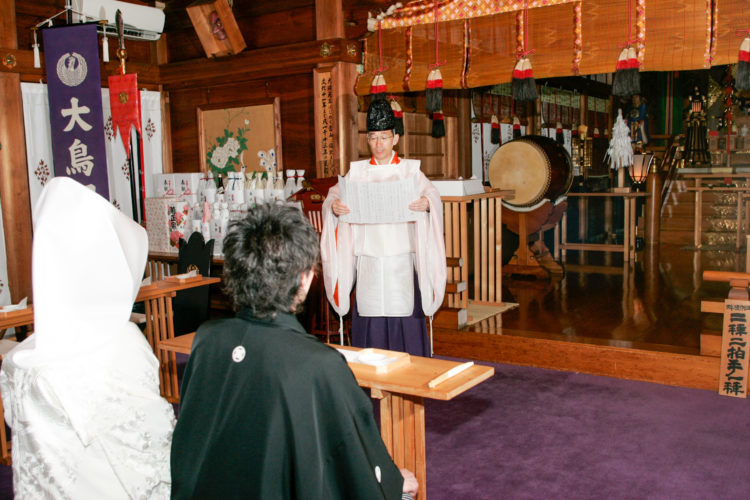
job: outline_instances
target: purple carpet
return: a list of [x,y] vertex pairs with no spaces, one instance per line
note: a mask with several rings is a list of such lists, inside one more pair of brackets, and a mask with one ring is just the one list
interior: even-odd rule
[[[451,401],[426,401],[428,497],[432,500],[446,499],[549,498],[572,499],[663,499],[750,498],[750,446],[750,401],[720,396],[712,392],[510,365],[495,365],[496,376]],[[10,467],[0,467],[0,499],[12,498]]]
[[507,365],[495,365],[495,377],[449,402],[428,401],[426,405],[428,499],[556,498],[599,499],[607,498],[664,499],[750,498],[750,447],[745,445],[750,439],[750,401],[720,396],[716,393],[565,372]]

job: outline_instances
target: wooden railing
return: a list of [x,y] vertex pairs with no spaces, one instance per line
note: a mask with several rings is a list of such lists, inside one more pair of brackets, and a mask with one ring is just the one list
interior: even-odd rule
[[[464,196],[442,196],[447,270],[446,298],[443,306],[436,317],[436,322],[441,326],[450,326],[458,329],[466,323],[469,300],[478,303],[499,305],[502,301],[502,214],[501,199],[510,192],[496,190],[480,194]],[[473,287],[469,288],[470,269],[473,269]],[[450,316],[449,320],[445,321],[440,316]]]
[[[736,194],[736,241],[735,247],[739,249],[744,242],[742,237],[749,211],[745,204],[750,196],[750,175],[744,174],[684,174],[683,177],[693,181],[694,185],[686,189],[695,193],[694,222],[694,246],[698,248],[702,247],[702,227],[704,218],[702,205],[704,192],[722,193],[732,193]],[[728,178],[734,186],[722,186],[718,183]],[[704,181],[716,180],[717,185],[704,186]]]

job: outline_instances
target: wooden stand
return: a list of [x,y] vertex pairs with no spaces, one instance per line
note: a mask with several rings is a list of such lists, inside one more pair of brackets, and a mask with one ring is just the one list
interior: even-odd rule
[[613,188],[613,192],[618,193],[627,193],[631,191],[631,188],[625,186],[625,179],[624,175],[625,173],[625,169],[626,168],[622,167],[618,169],[618,174],[617,187]]
[[219,278],[200,277],[202,279],[183,283],[164,280],[158,281],[155,287],[149,286],[140,290],[136,298],[136,302],[143,301],[145,306],[146,320],[145,336],[159,361],[160,369],[160,386],[162,396],[172,403],[179,403],[179,395],[176,368],[176,359],[174,353],[166,352],[158,347],[160,342],[174,338],[172,300],[177,291],[200,286],[204,286],[221,282]]
[[519,235],[519,243],[518,248],[508,263],[502,269],[504,275],[518,274],[532,276],[543,279],[547,279],[552,275],[562,275],[563,271],[561,266],[555,261],[545,244],[541,236],[530,248],[528,235],[554,228],[567,208],[567,203],[563,202],[555,205],[548,201],[540,207],[530,212],[519,212],[503,207],[503,219],[508,229]]
[[[513,192],[506,190],[493,190],[480,194],[461,196],[442,196],[444,231],[447,272],[446,290],[444,303],[434,317],[433,326],[447,328],[462,328],[468,321],[467,309],[470,298],[473,303],[492,305],[502,304],[502,274],[496,271],[502,266],[502,220],[501,199]],[[471,291],[468,286],[470,270],[469,265],[473,259],[474,286]],[[469,229],[473,226],[473,234]]]
[[[635,259],[635,247],[637,220],[636,202],[637,198],[648,198],[651,193],[635,192],[626,192],[622,193],[610,192],[597,192],[595,193],[567,193],[570,199],[577,198],[579,202],[579,234],[580,242],[572,243],[567,241],[567,214],[563,215],[560,247],[562,254],[562,260],[566,259],[567,250],[615,251],[623,253],[623,261],[630,261]],[[609,235],[612,231],[614,226],[611,221],[612,213],[611,204],[607,199],[622,197],[624,199],[623,222],[624,235],[622,244],[612,243],[586,243],[588,214],[587,213],[588,207],[587,198],[605,198],[605,229]]]

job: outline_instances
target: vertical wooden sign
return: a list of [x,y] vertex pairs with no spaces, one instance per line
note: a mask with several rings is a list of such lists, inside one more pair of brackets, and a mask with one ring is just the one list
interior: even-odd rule
[[314,72],[315,100],[315,118],[316,178],[336,176],[340,173],[336,167],[337,152],[335,134],[335,120],[333,80],[332,72],[327,69],[319,69]]
[[725,299],[722,341],[722,346],[720,355],[719,394],[743,398],[747,397],[748,365],[750,358],[748,354],[748,326],[750,315],[750,301]]

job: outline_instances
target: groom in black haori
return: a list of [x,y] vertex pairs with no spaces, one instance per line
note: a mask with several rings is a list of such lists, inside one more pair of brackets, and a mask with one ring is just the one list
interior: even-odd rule
[[360,388],[341,354],[307,334],[294,315],[307,295],[318,260],[318,237],[300,210],[289,206],[262,204],[251,210],[246,218],[233,223],[224,241],[225,260],[224,277],[225,289],[238,312],[234,318],[207,322],[198,329],[181,387],[181,405],[171,453],[172,499],[238,498],[247,499],[398,499],[417,492],[416,480],[410,471],[399,471],[388,454],[372,415],[372,404]]

